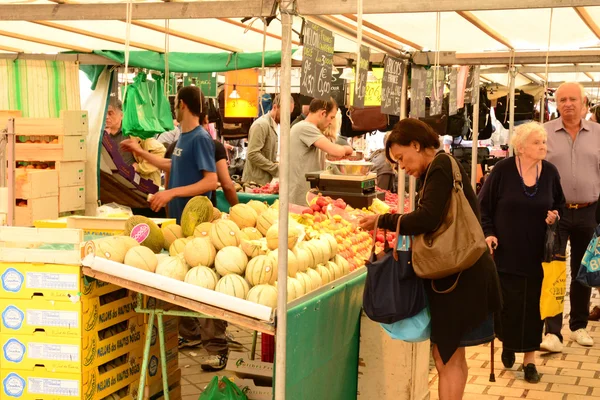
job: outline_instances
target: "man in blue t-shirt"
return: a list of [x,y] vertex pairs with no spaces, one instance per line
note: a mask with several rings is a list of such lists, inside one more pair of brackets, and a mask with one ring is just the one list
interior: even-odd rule
[[188,86],[180,89],[175,99],[175,116],[180,125],[181,133],[171,159],[166,159],[143,150],[135,140],[126,140],[121,143],[122,148],[133,153],[166,172],[169,172],[169,189],[156,193],[150,200],[150,206],[155,212],[168,205],[168,214],[170,218],[175,218],[180,224],[181,215],[188,200],[197,195],[203,195],[211,198],[212,193],[217,187],[217,178],[214,153],[214,144],[211,137],[199,124],[199,118],[202,108],[201,93],[198,87]]

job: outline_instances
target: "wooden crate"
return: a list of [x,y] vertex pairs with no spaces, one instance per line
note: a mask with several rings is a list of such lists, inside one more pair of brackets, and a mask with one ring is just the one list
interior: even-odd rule
[[72,162],[56,162],[55,167],[58,172],[58,181],[60,187],[85,186],[85,161],[74,161]]
[[[5,262],[46,263],[73,265],[81,265],[81,250],[80,246],[83,241],[83,231],[74,229],[29,228],[17,227],[0,227],[0,261]],[[41,244],[56,244],[73,245],[73,250],[60,250],[40,248]]]
[[[0,122],[4,125],[5,125],[5,121],[10,118],[17,118],[22,116],[22,115],[21,111],[15,110],[0,110]],[[1,127],[4,128],[4,126]]]
[[59,192],[58,187],[58,174],[56,170],[17,169],[15,172],[15,188],[14,197],[17,199],[30,199],[46,197],[58,196]]
[[36,220],[57,219],[59,214],[59,201],[58,196],[52,196],[26,200],[27,204],[26,206],[19,206],[15,207],[15,225],[26,227],[33,226]]
[[75,186],[71,187],[59,187],[59,212],[75,211],[80,210],[85,210],[85,188],[82,186]]
[[[15,148],[15,159],[21,161],[81,161],[86,159],[86,145],[85,136],[58,136],[58,143],[16,143]],[[47,135],[43,137],[49,137]]]
[[24,118],[19,116],[20,112],[10,111],[0,113],[0,125],[4,125],[9,117],[15,117],[15,134],[19,136],[87,136],[88,132],[88,112],[79,110],[73,111],[62,110],[59,118]]

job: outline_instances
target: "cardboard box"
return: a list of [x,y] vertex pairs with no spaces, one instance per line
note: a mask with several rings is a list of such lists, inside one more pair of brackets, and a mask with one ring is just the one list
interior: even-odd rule
[[[168,316],[164,315],[163,318],[163,326],[165,338],[165,343],[168,343],[174,336],[178,336],[179,330],[179,317],[175,316]],[[159,337],[158,332],[157,319],[155,318],[153,326],[152,336],[151,341],[151,349],[158,349],[160,345],[159,344]],[[144,341],[145,339],[145,334],[147,326],[147,322],[144,320],[144,324],[145,328],[144,333]]]
[[226,370],[234,373],[240,378],[251,379],[260,384],[266,386],[272,386],[273,382],[274,365],[271,363],[264,362],[257,360],[250,360],[250,353],[237,352],[231,351],[229,354]]
[[85,186],[85,161],[59,162],[57,161],[55,164],[55,168],[58,174],[58,181],[59,187]]
[[100,330],[104,329],[135,316],[136,295],[129,293],[126,297],[111,301],[110,296],[114,297],[122,291],[116,291],[99,297],[72,299],[74,301],[59,301],[49,300],[37,296],[30,300],[16,299],[0,299],[0,334],[31,335],[42,329],[48,336],[75,337],[86,338]]
[[[2,350],[0,362],[3,368],[14,370],[20,370],[33,371],[37,366],[50,372],[71,373],[80,373],[107,363],[131,352],[139,352],[143,347],[143,319],[139,315],[129,320],[102,331],[95,332],[86,338],[46,336],[42,331],[31,335],[20,335],[0,334],[0,346]],[[118,332],[109,330],[118,328],[125,329]]]
[[129,353],[124,363],[103,373],[98,367],[81,373],[67,373],[49,372],[41,368],[36,368],[32,371],[15,371],[8,369],[0,370],[1,389],[0,398],[15,398],[27,400],[100,400],[117,391],[126,387],[131,383],[139,379],[142,358],[139,354]]
[[85,187],[83,186],[78,187],[74,186],[72,187],[61,187],[59,190],[59,212],[65,212],[72,211],[85,210]]
[[[162,394],[163,390],[162,378],[160,381],[157,381],[150,385],[149,385],[147,381],[144,390],[144,399],[152,399]],[[167,380],[169,388],[173,388],[180,385],[181,377],[181,369],[179,368],[174,371],[169,373]],[[138,384],[136,388],[139,386],[139,381]]]
[[22,226],[26,227],[33,226],[35,221],[47,219],[54,219],[58,218],[59,212],[59,201],[58,196],[53,196],[51,197],[47,197],[31,199],[26,200],[28,205],[24,206],[16,206],[14,215],[15,219],[15,226]]
[[15,190],[14,197],[20,199],[30,199],[46,197],[58,196],[58,175],[57,171],[48,169],[47,170],[35,169],[24,169],[20,168],[15,171]]
[[273,400],[273,388],[270,386],[257,386],[253,380],[249,379],[243,379],[235,377],[228,378],[239,387],[245,393],[249,400]]
[[87,283],[85,278],[81,273],[81,267],[73,265],[47,264],[19,263],[0,262],[0,283],[4,291],[0,297],[7,299],[30,299],[40,294],[46,299],[67,301],[76,296],[92,298],[104,295],[122,289],[115,285],[96,280]]
[[[158,382],[162,382],[162,365],[161,360],[160,347],[157,339],[157,345],[153,348],[151,348],[147,371],[146,381],[146,385],[151,386]],[[165,343],[166,352],[167,372],[177,370],[179,365],[178,362],[179,357],[178,346],[178,336],[174,336]]]

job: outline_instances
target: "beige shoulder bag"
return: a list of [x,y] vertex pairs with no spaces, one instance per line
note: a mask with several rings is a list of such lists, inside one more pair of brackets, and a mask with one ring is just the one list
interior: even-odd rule
[[[435,231],[415,236],[412,244],[414,269],[417,276],[426,279],[440,279],[463,271],[474,265],[487,249],[482,228],[463,191],[462,175],[455,159],[451,155],[439,154],[449,157],[451,161],[454,185],[447,206],[447,210],[440,225]],[[445,292],[450,292],[457,286],[458,278],[456,284]],[[423,187],[427,184],[428,171]]]

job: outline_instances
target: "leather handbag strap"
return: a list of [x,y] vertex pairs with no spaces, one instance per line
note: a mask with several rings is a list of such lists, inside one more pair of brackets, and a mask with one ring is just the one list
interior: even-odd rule
[[449,288],[445,290],[441,291],[437,290],[435,286],[434,280],[431,280],[431,287],[434,292],[438,294],[447,294],[455,290],[458,284],[463,271],[461,271],[458,275],[453,285]]

